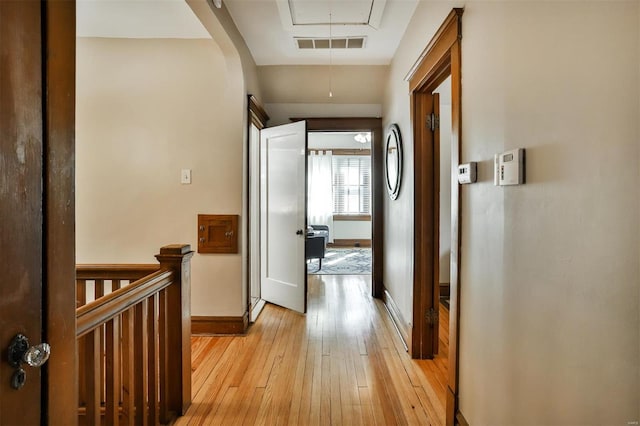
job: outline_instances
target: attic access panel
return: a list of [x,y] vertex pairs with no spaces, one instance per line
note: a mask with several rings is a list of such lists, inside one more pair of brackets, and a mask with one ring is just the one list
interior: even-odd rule
[[283,25],[285,29],[289,28],[309,26],[320,26],[329,24],[329,17],[331,13],[331,24],[336,25],[358,26],[363,25],[379,28],[387,0],[349,0],[337,2],[332,0],[276,0]]
[[331,12],[331,20],[333,24],[359,24],[363,25],[368,23],[374,0],[352,0],[340,2],[297,0],[288,0],[293,25],[321,25],[329,23],[329,15]]

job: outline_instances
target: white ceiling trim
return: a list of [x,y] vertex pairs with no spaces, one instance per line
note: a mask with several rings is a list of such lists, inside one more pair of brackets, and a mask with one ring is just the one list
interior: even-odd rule
[[369,26],[377,30],[380,26],[386,5],[386,0],[374,0],[369,20]]
[[288,0],[276,0],[276,4],[278,9],[278,11],[283,28],[286,31],[293,31],[294,27],[293,18],[289,6]]

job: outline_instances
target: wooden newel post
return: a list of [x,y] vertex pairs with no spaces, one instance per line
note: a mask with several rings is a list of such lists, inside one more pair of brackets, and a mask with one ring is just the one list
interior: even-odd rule
[[174,281],[167,289],[166,300],[166,362],[167,386],[166,390],[167,408],[179,415],[184,415],[191,402],[191,344],[190,285],[190,260],[194,253],[188,244],[173,244],[161,248],[159,253],[156,257],[162,269],[170,269],[175,272]]

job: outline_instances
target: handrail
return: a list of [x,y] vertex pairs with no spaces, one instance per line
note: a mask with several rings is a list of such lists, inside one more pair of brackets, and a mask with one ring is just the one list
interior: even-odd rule
[[108,426],[122,424],[147,424],[151,425],[170,424],[175,417],[184,414],[191,403],[190,293],[190,260],[194,253],[187,244],[173,244],[162,247],[156,258],[160,264],[114,265],[77,265],[76,282],[77,295],[76,324],[79,393],[78,416],[82,423]]
[[132,306],[167,287],[173,282],[174,272],[171,270],[162,270],[153,273],[130,284],[78,308],[76,312],[77,323],[76,328],[76,337],[81,337],[87,333],[124,312]]
[[76,267],[76,278],[85,280],[102,279],[120,279],[124,280],[131,279],[139,279],[159,270],[160,264],[78,264]]

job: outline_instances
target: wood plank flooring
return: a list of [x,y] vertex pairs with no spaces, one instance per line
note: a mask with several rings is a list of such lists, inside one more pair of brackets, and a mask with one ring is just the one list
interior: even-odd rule
[[268,304],[246,336],[192,337],[193,403],[186,415],[176,421],[180,425],[444,425],[447,370],[448,311],[441,307],[440,355],[433,360],[415,361],[406,353],[382,303],[370,297],[370,276],[318,275],[309,277],[308,313],[303,315]]

